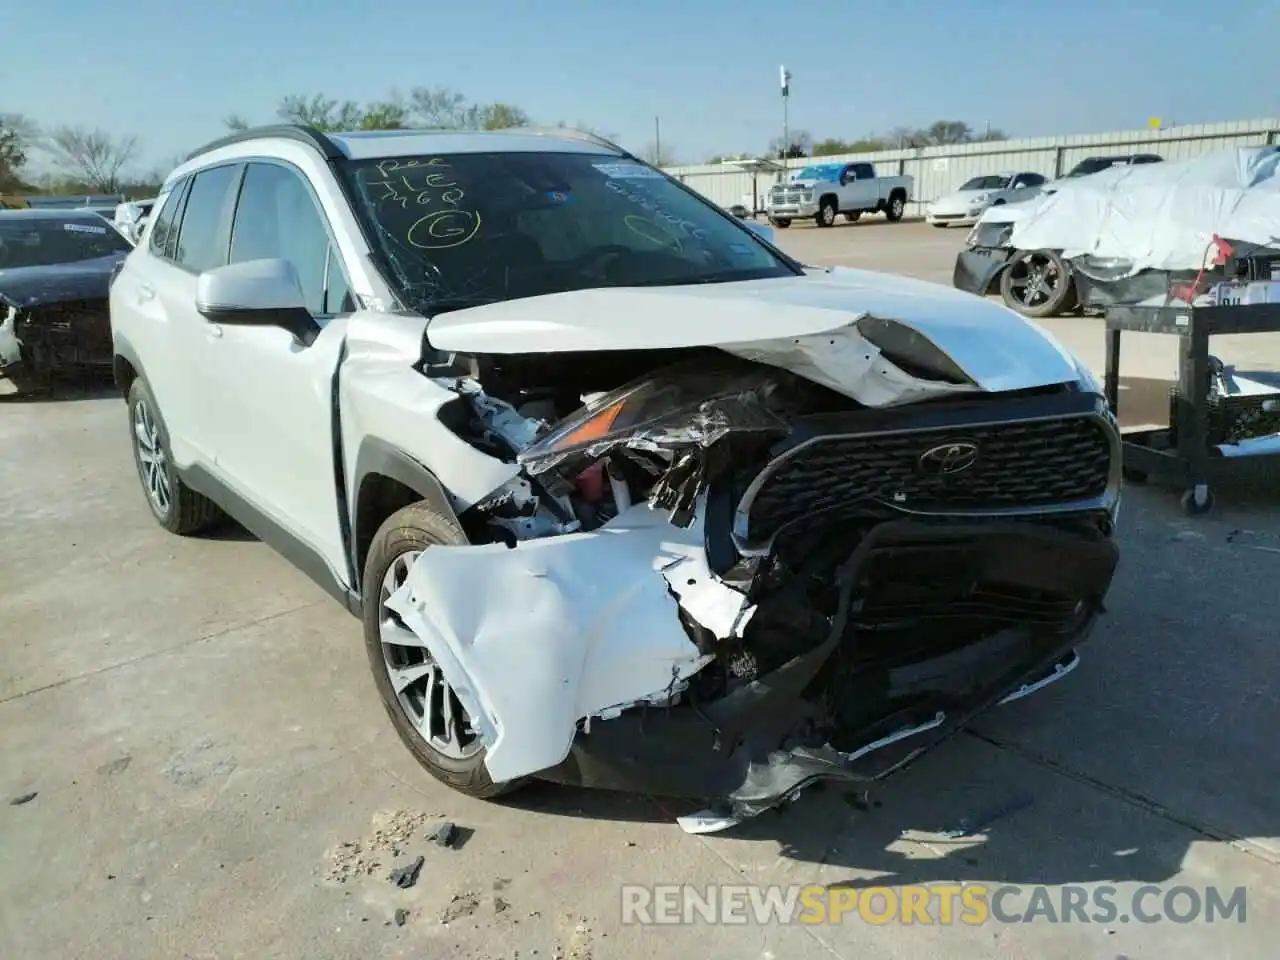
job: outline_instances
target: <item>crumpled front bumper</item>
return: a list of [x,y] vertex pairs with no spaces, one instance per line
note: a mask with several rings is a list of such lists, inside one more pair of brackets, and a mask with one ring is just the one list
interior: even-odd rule
[[[1025,521],[940,523],[917,519],[884,521],[860,538],[837,573],[840,601],[825,638],[768,672],[719,696],[700,700],[695,676],[716,658],[715,645],[751,641],[751,621],[762,609],[708,571],[701,520],[685,530],[671,526],[665,512],[638,505],[596,531],[521,543],[516,547],[434,547],[423,554],[389,604],[435,655],[487,747],[486,763],[495,782],[530,775],[565,783],[724,802],[735,819],[767,810],[817,780],[868,782],[895,772],[993,706],[1069,671],[1075,647],[1087,638],[1114,574],[1118,553],[1109,536]],[[971,643],[908,657],[877,646],[877,631],[864,620],[881,600],[876,591],[899,591],[904,556],[923,571],[967,571],[977,592],[926,602],[919,615],[960,624],[977,615],[978,595],[1008,622]],[[719,639],[711,648],[693,642],[688,619]],[[831,702],[853,704],[855,719],[833,722]]]

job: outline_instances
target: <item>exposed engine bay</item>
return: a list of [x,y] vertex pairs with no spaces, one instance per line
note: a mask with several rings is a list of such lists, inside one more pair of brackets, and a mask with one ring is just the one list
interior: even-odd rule
[[714,348],[448,357],[421,370],[457,392],[440,419],[476,449],[521,468],[519,475],[459,516],[473,547],[427,550],[389,604],[436,655],[487,747],[487,764],[495,781],[533,774],[557,781],[710,799],[714,808],[682,825],[691,830],[719,829],[784,801],[815,780],[869,781],[897,770],[985,709],[1051,682],[1075,666],[1075,650],[1099,614],[1118,559],[1111,535],[1118,475],[1118,438],[1101,399],[1075,383],[977,396],[963,370],[922,337],[880,320],[878,352],[904,376],[939,388],[934,398],[872,407],[809,377]]

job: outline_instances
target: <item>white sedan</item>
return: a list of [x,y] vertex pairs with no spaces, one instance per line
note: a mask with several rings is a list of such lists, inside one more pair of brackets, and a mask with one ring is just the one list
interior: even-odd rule
[[926,221],[937,227],[945,227],[953,224],[968,225],[974,224],[984,211],[992,206],[1028,199],[1037,193],[1049,179],[1038,173],[1026,171],[1014,173],[1002,173],[975,177],[967,181],[956,191],[936,199],[926,207]]

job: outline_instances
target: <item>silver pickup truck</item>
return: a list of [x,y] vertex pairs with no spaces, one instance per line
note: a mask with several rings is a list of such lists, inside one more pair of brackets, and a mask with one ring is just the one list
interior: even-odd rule
[[789,227],[793,219],[813,218],[820,227],[832,227],[838,214],[843,214],[848,221],[855,221],[864,213],[883,212],[891,222],[902,218],[913,189],[913,178],[909,176],[879,176],[873,163],[861,162],[813,164],[802,169],[788,182],[774,185],[768,194],[766,209],[770,222],[779,229]]

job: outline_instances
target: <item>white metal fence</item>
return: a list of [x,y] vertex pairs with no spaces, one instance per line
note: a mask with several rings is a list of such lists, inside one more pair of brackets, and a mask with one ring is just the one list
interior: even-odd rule
[[[973,176],[1008,171],[1034,171],[1049,177],[1059,177],[1088,156],[1152,152],[1168,160],[1184,159],[1208,152],[1240,146],[1273,145],[1280,141],[1280,118],[1129,131],[897,150],[787,161],[792,171],[810,162],[873,161],[882,175],[911,175],[915,181],[907,215],[923,215],[925,203],[956,189]],[[741,203],[752,194],[753,176],[726,163],[665,168],[669,172],[722,207]],[[759,174],[755,186],[761,197],[783,175]]]

